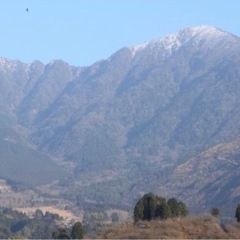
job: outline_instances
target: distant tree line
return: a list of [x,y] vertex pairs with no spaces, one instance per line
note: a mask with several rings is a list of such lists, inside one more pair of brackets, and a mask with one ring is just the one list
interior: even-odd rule
[[140,220],[147,220],[149,221],[153,219],[165,219],[173,217],[185,216],[189,213],[188,212],[186,205],[182,201],[178,201],[174,198],[171,198],[167,200],[161,196],[155,195],[152,193],[148,193],[143,196],[143,197],[139,199],[135,206],[134,211],[134,221],[136,222]]
[[31,218],[25,214],[9,208],[0,208],[0,239],[7,239],[14,238],[19,239],[19,238],[42,239],[52,239],[52,232],[57,228],[59,223],[63,219],[59,215],[46,212],[45,214],[40,210],[36,210],[36,211]]
[[67,228],[58,226],[61,224],[63,219],[57,214],[53,214],[48,212],[44,213],[40,210],[36,210],[32,217],[29,217],[25,214],[9,208],[0,208],[0,239],[24,239],[22,238],[31,239],[55,239],[53,238],[62,239],[79,239],[83,238],[84,234],[84,230],[81,222],[77,222],[72,226]]

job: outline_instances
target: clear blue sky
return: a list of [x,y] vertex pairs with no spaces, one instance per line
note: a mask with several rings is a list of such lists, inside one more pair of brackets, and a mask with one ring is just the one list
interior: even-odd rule
[[[128,47],[175,32],[180,29],[191,26],[203,25],[212,25],[240,36],[240,0],[0,0],[0,56],[19,60],[26,63],[30,63],[35,59],[47,63],[55,59],[61,59],[75,66],[87,66],[101,59],[105,59],[122,47]],[[28,13],[25,8],[29,9]]]

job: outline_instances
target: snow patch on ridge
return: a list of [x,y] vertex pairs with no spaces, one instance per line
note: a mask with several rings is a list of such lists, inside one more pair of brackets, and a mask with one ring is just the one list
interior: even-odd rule
[[204,25],[200,25],[202,26],[191,27],[184,29],[172,34],[147,42],[146,42],[142,44],[136,45],[130,48],[133,57],[137,54],[143,50],[147,48],[157,50],[164,50],[167,54],[171,54],[173,52],[177,50],[183,45],[190,41],[190,40],[195,39],[197,42],[204,39],[205,41],[209,40],[213,42],[211,43],[214,43],[213,39],[217,41],[223,37],[227,36],[231,36],[232,35],[215,27]]
[[193,36],[199,36],[208,38],[211,37],[217,37],[225,35],[227,35],[229,34],[225,32],[218,29],[214,27],[205,25],[200,25],[202,26],[191,27],[193,28],[187,28],[181,31],[179,31],[179,33],[184,32],[188,32]]
[[0,67],[4,68],[5,69],[9,69],[16,68],[18,64],[18,61],[12,60],[6,58],[0,57]]
[[178,38],[177,34],[171,34],[165,37],[150,41],[142,44],[136,45],[130,48],[133,57],[138,53],[143,50],[147,48],[153,49],[157,49],[157,48],[161,49],[161,48],[170,53],[175,50],[176,50],[182,45]]
[[162,45],[165,49],[169,51],[176,50],[183,44],[179,41],[177,34],[171,34],[163,38],[156,40],[154,40],[150,43],[153,44],[158,44]]
[[140,51],[146,47],[149,43],[150,42],[145,42],[145,43],[133,46],[130,50],[131,50],[132,54],[133,57],[138,51]]

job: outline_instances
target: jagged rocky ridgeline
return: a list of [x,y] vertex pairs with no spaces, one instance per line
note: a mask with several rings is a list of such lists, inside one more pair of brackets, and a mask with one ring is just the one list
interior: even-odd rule
[[[144,192],[152,191],[160,194],[183,197],[185,202],[198,201],[191,195],[201,196],[198,207],[209,208],[218,198],[217,205],[230,209],[240,200],[240,193],[235,185],[238,177],[231,170],[239,168],[239,147],[230,148],[238,144],[240,125],[240,70],[239,66],[240,54],[240,38],[212,26],[199,26],[181,30],[174,34],[128,48],[122,48],[107,59],[99,61],[89,67],[74,67],[60,60],[54,61],[46,65],[37,61],[27,64],[2,58],[0,60],[0,104],[2,116],[13,119],[11,126],[5,121],[10,130],[14,129],[14,138],[8,131],[2,139],[3,145],[7,142],[8,146],[19,143],[18,136],[24,146],[34,146],[43,154],[74,163],[70,172],[74,177],[66,191],[66,195],[76,192],[83,203],[86,199],[111,204],[131,204]],[[219,161],[210,152],[216,146],[222,146],[224,157],[218,156]],[[203,153],[208,153],[208,168],[200,168]],[[13,174],[6,168],[1,174],[9,177]],[[113,194],[105,199],[106,189]],[[12,162],[11,157],[4,158],[6,162]],[[213,198],[209,197],[213,192],[219,194]],[[199,184],[193,184],[193,179],[197,180]],[[19,160],[24,165],[24,157]],[[23,176],[16,177],[21,182]],[[216,176],[220,176],[225,181],[221,181]],[[223,151],[227,148],[230,155]],[[196,177],[195,171],[200,174]],[[62,174],[57,173],[55,178]]]

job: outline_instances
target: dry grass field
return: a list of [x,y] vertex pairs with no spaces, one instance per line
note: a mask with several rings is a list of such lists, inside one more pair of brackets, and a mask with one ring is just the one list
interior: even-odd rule
[[217,219],[211,216],[203,216],[199,217],[190,217],[169,219],[164,221],[156,220],[148,222],[139,222],[136,224],[130,223],[126,223],[113,226],[103,233],[97,236],[97,238],[112,239],[240,239],[240,223],[233,223],[225,225],[221,225]]

